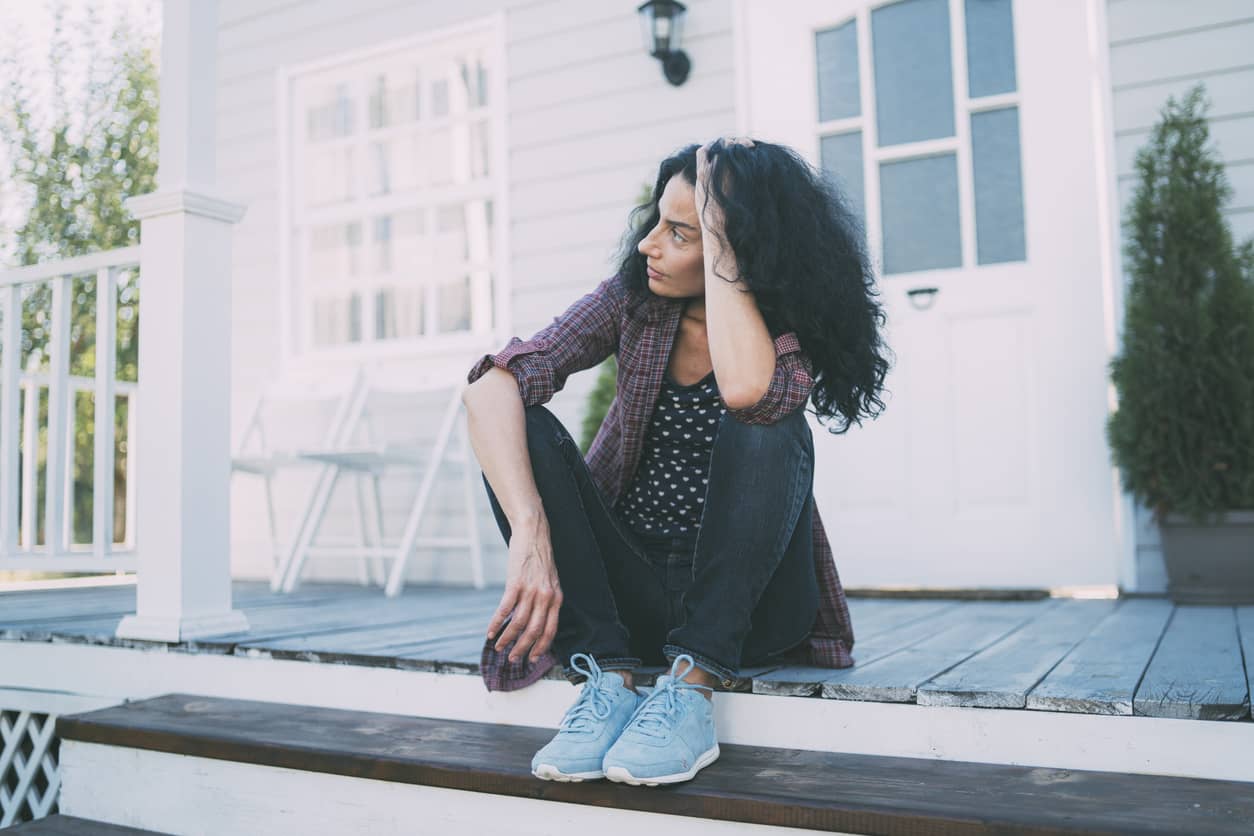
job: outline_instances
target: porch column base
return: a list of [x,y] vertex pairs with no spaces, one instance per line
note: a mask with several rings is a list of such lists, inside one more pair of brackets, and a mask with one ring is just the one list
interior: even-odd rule
[[249,622],[241,610],[230,610],[224,613],[173,617],[131,614],[124,617],[114,633],[119,638],[124,638],[178,643],[186,640],[249,631]]

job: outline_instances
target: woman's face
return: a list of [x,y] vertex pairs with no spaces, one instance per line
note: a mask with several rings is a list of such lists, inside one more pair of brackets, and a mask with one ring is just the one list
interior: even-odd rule
[[695,205],[695,189],[679,174],[670,178],[659,201],[660,218],[658,224],[638,245],[638,251],[645,256],[649,269],[649,288],[657,295],[678,298],[703,297],[705,293],[704,265],[701,232]]

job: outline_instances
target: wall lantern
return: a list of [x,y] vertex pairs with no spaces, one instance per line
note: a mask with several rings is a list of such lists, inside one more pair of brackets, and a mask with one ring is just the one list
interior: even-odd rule
[[687,79],[691,64],[689,58],[681,48],[683,25],[687,7],[673,0],[649,0],[638,7],[641,21],[645,49],[654,57],[662,62],[664,75],[672,85],[679,86]]

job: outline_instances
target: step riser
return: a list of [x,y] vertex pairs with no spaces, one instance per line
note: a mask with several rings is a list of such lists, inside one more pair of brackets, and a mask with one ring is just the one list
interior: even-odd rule
[[415,834],[508,833],[512,836],[550,836],[555,833],[595,833],[607,836],[690,836],[695,826],[703,836],[792,836],[815,831],[585,806],[256,765],[66,740],[61,749],[64,783],[60,805],[63,814],[175,834],[263,833],[270,835],[324,833],[411,836]]
[[[720,693],[715,698],[719,742],[849,753],[1221,779],[1254,782],[1254,723],[1075,714],[1018,709],[969,708]],[[488,693],[478,676],[226,656],[192,655],[84,645],[0,642],[0,668],[11,686],[116,697],[118,702],[173,692],[515,725],[555,727],[577,692],[569,683],[545,680],[517,693]]]

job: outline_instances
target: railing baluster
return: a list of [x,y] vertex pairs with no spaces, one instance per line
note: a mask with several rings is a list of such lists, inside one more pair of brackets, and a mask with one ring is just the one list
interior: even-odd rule
[[138,484],[137,473],[137,401],[140,396],[136,390],[132,390],[126,395],[127,409],[126,501],[125,516],[125,547],[131,551],[136,547],[137,515],[137,488]]
[[49,342],[50,349],[47,448],[45,476],[45,542],[49,555],[58,555],[68,551],[63,525],[65,520],[65,508],[67,428],[67,381],[69,369],[70,337],[69,328],[72,276],[62,276],[52,280],[52,327]]
[[16,552],[19,518],[19,480],[18,463],[19,441],[18,433],[19,385],[21,369],[21,306],[20,287],[15,285],[4,289],[4,327],[2,339],[2,378],[0,382],[0,556]]
[[102,560],[112,552],[114,540],[113,510],[114,500],[115,409],[116,325],[116,272],[114,268],[104,267],[97,272],[96,289],[96,320],[93,501],[93,554]]
[[24,384],[23,423],[22,489],[21,517],[22,521],[21,541],[25,551],[32,551],[36,545],[37,535],[36,517],[37,501],[38,427],[40,388],[36,380],[32,379]]

